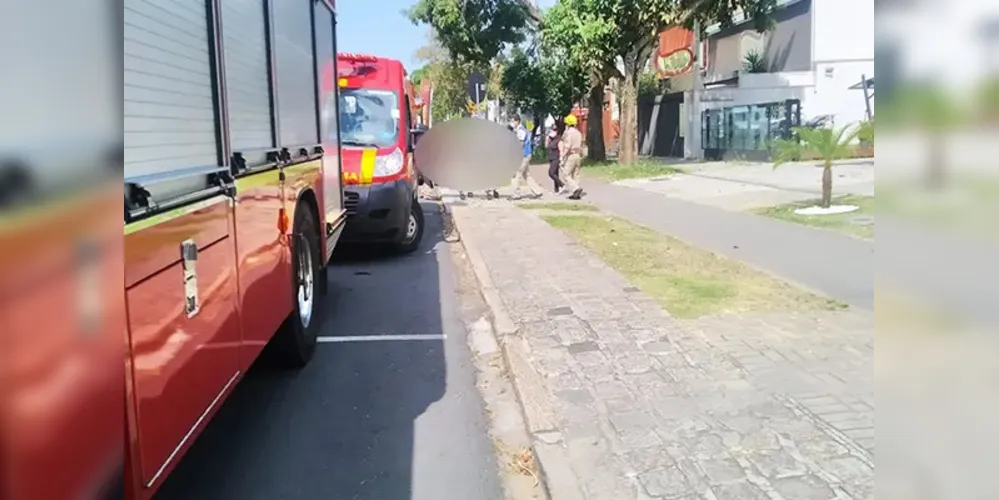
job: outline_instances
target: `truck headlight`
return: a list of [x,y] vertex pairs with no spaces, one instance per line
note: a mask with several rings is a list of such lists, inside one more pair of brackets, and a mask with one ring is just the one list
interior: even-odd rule
[[383,177],[397,174],[402,171],[404,164],[404,157],[402,151],[398,147],[387,155],[377,156],[375,160],[374,177]]

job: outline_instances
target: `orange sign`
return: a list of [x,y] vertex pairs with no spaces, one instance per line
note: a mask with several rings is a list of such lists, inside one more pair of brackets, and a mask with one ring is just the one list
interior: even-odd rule
[[657,73],[660,79],[667,78],[687,73],[693,65],[694,57],[693,46],[694,32],[681,27],[673,27],[660,33],[658,48],[654,58]]

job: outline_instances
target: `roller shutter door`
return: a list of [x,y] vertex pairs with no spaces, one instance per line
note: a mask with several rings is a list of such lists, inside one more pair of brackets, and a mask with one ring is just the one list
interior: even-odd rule
[[222,0],[222,25],[229,132],[231,150],[237,152],[260,151],[273,148],[269,75],[268,71],[267,32],[265,24],[265,8],[263,0]]
[[172,0],[165,2],[150,0],[124,0],[124,45],[123,49],[124,81],[123,95],[124,117],[124,159],[126,176],[160,173],[191,167],[218,165],[218,149],[213,98],[206,8],[204,0]]
[[312,4],[314,0],[283,0],[273,2],[273,26],[275,37],[275,50],[279,131],[280,135],[280,146],[287,147],[313,145],[318,143],[318,120],[312,32],[307,27],[312,26]]

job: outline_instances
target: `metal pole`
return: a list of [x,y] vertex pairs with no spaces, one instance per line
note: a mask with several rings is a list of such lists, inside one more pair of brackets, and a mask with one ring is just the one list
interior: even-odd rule
[[480,94],[479,85],[477,82],[475,85],[475,113],[476,117],[481,117],[480,106]]
[[868,80],[864,74],[862,74],[862,86],[864,95],[866,111],[866,115],[868,120],[872,119],[873,115],[870,102]]
[[693,25],[693,44],[691,48],[693,53],[691,102],[688,108],[690,112],[688,132],[687,136],[690,141],[690,152],[693,159],[698,160],[703,159],[701,116],[701,108],[700,104],[703,84],[701,72],[701,22],[695,18]]

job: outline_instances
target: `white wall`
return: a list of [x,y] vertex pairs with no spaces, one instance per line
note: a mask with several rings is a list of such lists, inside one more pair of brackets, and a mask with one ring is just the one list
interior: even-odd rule
[[812,0],[812,58],[813,64],[825,62],[856,60],[874,60],[874,13],[873,0]]
[[810,87],[802,86],[784,86],[754,88],[742,88],[730,87],[706,90],[701,103],[701,111],[705,110],[735,106],[761,104],[773,102],[779,102],[791,99],[798,99],[804,102],[808,95],[813,94]]
[[833,115],[835,125],[840,126],[865,119],[865,106],[863,90],[848,88],[861,82],[863,74],[869,78],[874,75],[874,60],[868,61],[829,63],[820,63],[816,65],[815,80],[815,85],[802,104],[803,116],[813,117],[817,115]]

